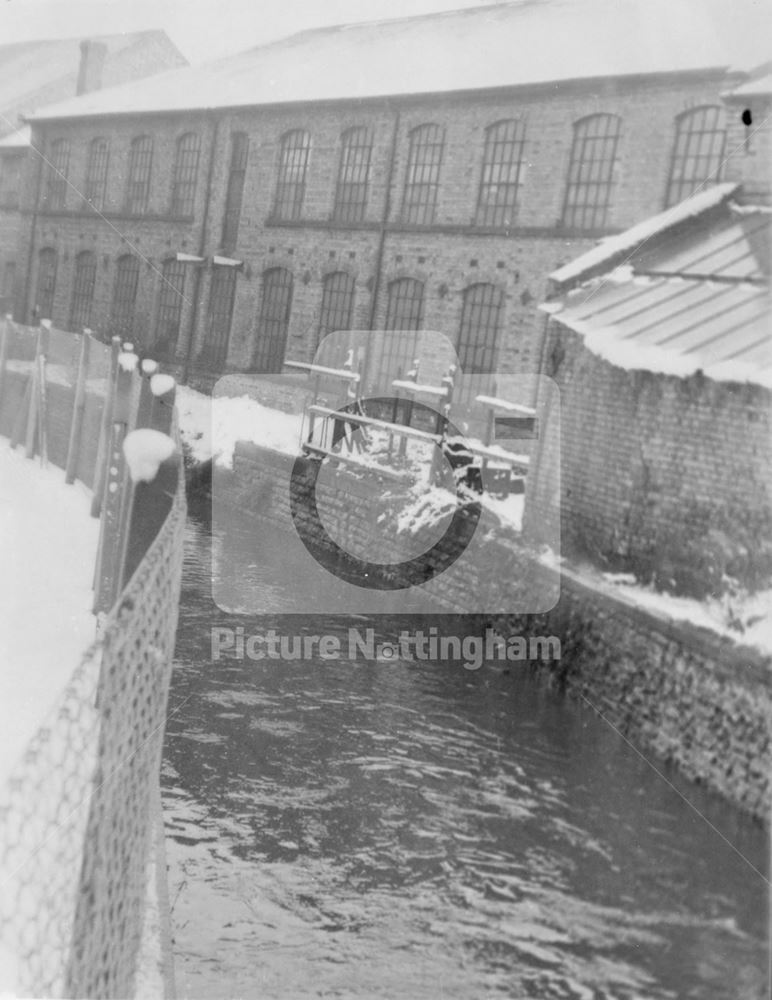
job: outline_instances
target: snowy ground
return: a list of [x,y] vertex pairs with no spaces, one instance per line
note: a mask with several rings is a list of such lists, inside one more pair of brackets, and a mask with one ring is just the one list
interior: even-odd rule
[[4,623],[0,638],[0,704],[3,708],[0,729],[0,784],[19,758],[95,636],[95,620],[91,612],[93,579],[99,523],[89,515],[90,492],[80,484],[65,485],[63,471],[53,466],[42,468],[38,460],[28,461],[21,450],[12,451],[8,442],[0,439],[0,579],[0,604]]

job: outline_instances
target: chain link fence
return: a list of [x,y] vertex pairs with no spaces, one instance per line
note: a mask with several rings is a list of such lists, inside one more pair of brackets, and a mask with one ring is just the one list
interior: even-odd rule
[[[22,997],[132,997],[146,902],[151,840],[180,593],[186,506],[181,467],[170,508],[160,529],[105,620],[98,640],[87,650],[55,704],[0,791],[0,993],[9,988]],[[50,330],[46,369],[48,458],[63,468],[71,451],[70,430],[75,408],[75,389],[82,344],[78,336]],[[95,482],[100,429],[107,398],[110,350],[94,341],[90,344],[77,477],[90,486]],[[0,374],[0,433],[12,437],[15,421],[34,362],[37,331],[11,323]]]

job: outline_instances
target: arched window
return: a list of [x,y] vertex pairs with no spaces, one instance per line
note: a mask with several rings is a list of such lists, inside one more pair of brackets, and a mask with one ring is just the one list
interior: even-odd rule
[[74,331],[79,332],[86,327],[90,327],[96,274],[96,257],[92,251],[83,251],[76,256],[69,327]]
[[0,158],[0,207],[11,208],[17,208],[19,204],[23,159],[22,154],[10,153],[4,153]]
[[425,124],[411,130],[409,140],[409,152],[404,191],[402,214],[402,222],[414,224],[430,224],[434,221],[437,201],[445,138],[445,129],[438,124]]
[[294,130],[283,134],[281,141],[279,172],[275,202],[275,214],[279,219],[293,220],[300,219],[305,191],[307,170],[311,144],[308,132],[301,130]]
[[88,157],[84,193],[86,202],[100,212],[104,207],[109,156],[109,142],[103,138],[96,138],[90,143]]
[[70,161],[70,142],[65,139],[58,139],[52,143],[48,159],[44,200],[45,208],[51,210],[64,209],[66,200],[67,181]]
[[504,298],[503,291],[495,285],[487,283],[478,283],[467,287],[464,293],[462,313],[457,351],[461,370],[464,375],[495,372],[496,367],[502,310]]
[[720,179],[726,139],[726,128],[723,108],[717,106],[704,106],[687,111],[678,117],[675,124],[676,132],[665,207],[669,207],[685,199],[702,187],[718,183]]
[[482,169],[475,224],[482,226],[511,226],[515,220],[521,176],[521,169],[525,132],[524,124],[516,120],[505,120],[493,124],[486,129]]
[[326,275],[323,281],[323,291],[318,336],[319,341],[329,333],[342,330],[349,330],[351,326],[354,298],[355,283],[353,278],[345,272],[338,271]]
[[207,338],[202,351],[202,358],[216,369],[222,368],[226,361],[231,330],[236,286],[236,269],[231,266],[218,265],[214,267],[212,274],[207,322]]
[[58,256],[55,248],[42,248],[38,255],[38,269],[35,302],[35,308],[36,316],[41,319],[52,319],[57,271],[57,262]]
[[223,248],[227,251],[233,251],[236,247],[248,157],[249,143],[247,134],[242,132],[234,132],[231,138],[231,152],[228,183],[223,221],[222,242]]
[[372,150],[372,138],[369,130],[365,127],[353,127],[344,132],[342,138],[341,156],[337,184],[333,216],[336,221],[347,222],[359,222],[364,219],[367,202],[367,197],[370,165]]
[[118,259],[117,263],[110,317],[110,335],[131,339],[134,333],[135,306],[138,287],[140,267],[139,259],[132,255],[124,255]]
[[154,343],[155,351],[168,357],[173,357],[178,341],[184,296],[186,265],[173,258],[164,262],[161,270],[160,285]]
[[612,114],[596,114],[575,123],[562,223],[566,228],[592,230],[603,229],[608,225],[608,215],[613,187],[613,171],[621,128],[621,119]]
[[198,134],[190,132],[181,136],[177,142],[172,188],[171,204],[170,213],[175,216],[193,216],[200,150],[200,138]]
[[394,379],[399,375],[404,376],[412,364],[416,353],[417,335],[423,324],[424,296],[424,283],[416,279],[403,277],[389,283],[382,352],[378,368],[387,379]]
[[284,268],[272,268],[263,273],[262,292],[257,325],[257,336],[253,360],[253,369],[258,372],[280,372],[283,364],[289,327],[293,292],[293,277],[290,271]]
[[126,211],[131,214],[144,214],[148,212],[153,146],[152,138],[148,136],[140,136],[132,140],[129,153],[127,191],[126,196]]

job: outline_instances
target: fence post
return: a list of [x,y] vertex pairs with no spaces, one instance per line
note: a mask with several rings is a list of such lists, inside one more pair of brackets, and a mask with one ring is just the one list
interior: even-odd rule
[[98,615],[108,613],[120,593],[120,562],[124,541],[123,536],[128,504],[127,494],[131,485],[128,478],[123,450],[123,444],[131,418],[131,407],[134,385],[134,373],[119,366],[117,370],[112,412],[105,455],[105,485],[102,508],[95,580],[94,613]]
[[[150,482],[142,481],[133,484],[130,515],[125,535],[121,571],[121,588],[126,586],[159,532],[170,510],[177,490],[180,471],[179,454],[176,447],[169,458],[160,464],[156,476]],[[172,422],[176,386],[172,386],[162,397],[165,403],[156,410],[157,419],[153,421],[151,428],[169,436]]]
[[41,339],[44,328],[40,326],[37,336],[36,349],[32,369],[29,394],[27,405],[26,431],[25,438],[25,454],[27,459],[33,458],[35,451],[35,440],[40,414],[40,407],[39,400],[41,371],[39,361],[42,346]]
[[106,486],[106,479],[107,467],[106,454],[115,401],[116,385],[118,369],[118,358],[121,348],[120,337],[114,336],[111,342],[111,353],[104,405],[100,427],[100,432],[92,488],[93,492],[91,510],[91,517],[99,517]]
[[65,469],[65,482],[71,484],[75,481],[80,450],[82,426],[85,408],[86,388],[91,339],[91,330],[84,329],[81,340],[73,415],[71,424]]
[[2,322],[2,336],[0,340],[0,400],[2,396],[3,387],[7,363],[8,348],[8,343],[10,338],[12,315],[7,313]]

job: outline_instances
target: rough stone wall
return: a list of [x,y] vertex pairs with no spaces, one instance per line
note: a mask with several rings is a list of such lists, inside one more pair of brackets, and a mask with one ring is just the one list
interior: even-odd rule
[[[588,576],[566,569],[561,572],[561,598],[551,611],[534,615],[468,616],[468,628],[481,631],[493,624],[503,635],[558,636],[563,656],[543,662],[553,681],[588,702],[637,747],[707,786],[759,819],[768,820],[770,804],[772,693],[770,686],[772,663],[768,657],[685,623],[675,623],[638,608],[608,592]],[[292,531],[287,457],[243,442],[237,446],[232,474],[218,484],[218,502],[226,502],[280,530]],[[503,595],[517,607],[519,579],[528,587],[554,584],[554,570],[534,565],[525,546],[506,530],[486,546],[485,566],[467,576],[467,588],[448,587],[439,594],[444,611],[456,615],[464,612],[469,587],[491,586],[492,607]],[[342,526],[356,536],[381,509],[348,476],[338,476],[336,503]],[[452,579],[448,573],[437,580]]]
[[579,335],[553,321],[546,352],[547,370],[560,387],[561,477],[559,491],[549,477],[550,462],[538,463],[528,500],[544,523],[561,518],[563,553],[588,555],[595,563],[635,572],[640,578],[698,596],[721,589],[724,573],[755,587],[772,573],[772,457],[769,446],[772,422],[769,391],[757,386],[714,382],[698,373],[688,378],[619,369],[588,351]]

